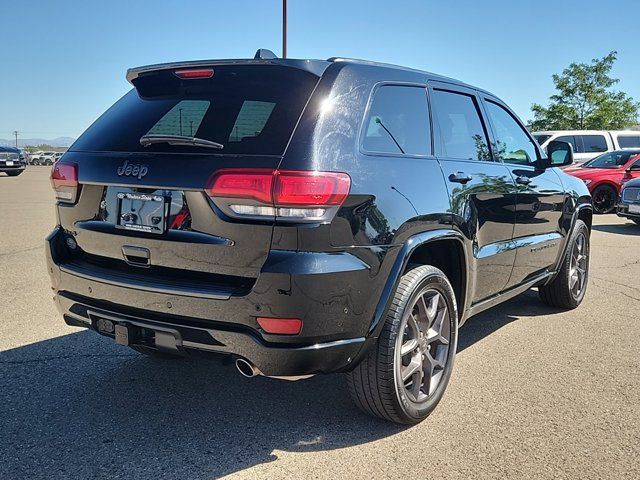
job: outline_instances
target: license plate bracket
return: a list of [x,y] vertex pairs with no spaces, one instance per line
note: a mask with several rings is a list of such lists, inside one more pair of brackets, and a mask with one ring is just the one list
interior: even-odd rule
[[155,194],[138,193],[118,192],[117,197],[118,202],[117,213],[116,228],[124,229],[134,231],[155,234],[163,234],[166,229],[167,212],[169,205],[167,197]]

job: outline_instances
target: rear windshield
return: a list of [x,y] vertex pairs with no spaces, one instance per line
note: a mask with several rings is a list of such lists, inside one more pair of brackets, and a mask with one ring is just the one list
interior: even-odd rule
[[[181,80],[169,70],[141,77],[134,81],[136,88],[128,93],[106,112],[73,144],[73,151],[159,152],[229,154],[282,155],[305,105],[318,80],[317,76],[305,71],[287,67],[266,65],[214,66],[213,78]],[[195,137],[222,144],[224,149],[214,150],[201,147],[170,145],[164,142],[142,147],[139,139],[145,135],[165,135]]]

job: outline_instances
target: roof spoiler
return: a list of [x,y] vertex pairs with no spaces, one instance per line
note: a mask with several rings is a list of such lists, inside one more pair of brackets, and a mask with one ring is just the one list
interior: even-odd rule
[[126,75],[127,81],[133,85],[135,80],[141,75],[149,73],[167,70],[198,68],[202,68],[220,65],[267,64],[303,69],[320,77],[331,62],[322,60],[280,59],[271,50],[265,49],[258,49],[255,54],[253,59],[204,60],[166,63],[144,66],[128,69]]

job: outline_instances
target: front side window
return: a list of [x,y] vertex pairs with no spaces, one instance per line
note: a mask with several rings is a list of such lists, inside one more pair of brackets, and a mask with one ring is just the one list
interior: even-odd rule
[[579,153],[583,152],[580,145],[580,149],[577,142],[577,138],[573,136],[560,136],[554,139],[556,141],[560,141],[568,143],[572,146],[574,153]]
[[618,136],[618,141],[620,148],[640,148],[640,135],[635,136],[630,134],[629,136],[625,135],[626,136]]
[[533,142],[520,125],[506,109],[499,105],[491,101],[487,101],[487,112],[495,131],[496,143],[495,150],[498,157],[504,162],[525,165],[530,164],[537,159],[537,151]]
[[544,134],[540,134],[538,135],[533,135],[539,145],[543,145],[551,136],[552,135]]
[[431,154],[430,141],[430,127],[425,87],[391,85],[384,85],[376,90],[373,97],[365,125],[365,133],[363,143],[363,150],[374,153],[383,153],[417,155],[427,155]]
[[441,156],[450,158],[477,160],[492,160],[484,127],[481,120],[475,98],[469,95],[441,90],[434,90],[432,98],[435,125],[437,125],[436,142]]
[[587,153],[600,152],[606,152],[608,149],[608,147],[604,136],[600,135],[583,135],[579,137],[581,137],[583,148],[583,152]]

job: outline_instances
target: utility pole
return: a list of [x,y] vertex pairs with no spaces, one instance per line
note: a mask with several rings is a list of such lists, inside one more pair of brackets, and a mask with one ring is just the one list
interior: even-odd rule
[[15,136],[15,147],[18,148],[18,136],[19,132],[16,130],[17,131],[13,131],[13,135]]
[[283,15],[282,38],[282,58],[286,60],[287,54],[287,0],[283,0]]

